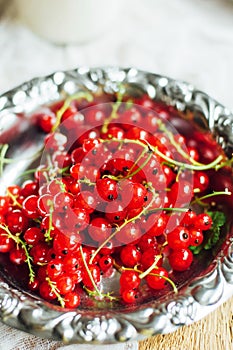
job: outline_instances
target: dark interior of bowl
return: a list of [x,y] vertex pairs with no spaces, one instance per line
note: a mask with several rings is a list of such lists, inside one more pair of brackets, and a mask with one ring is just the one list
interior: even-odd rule
[[[32,118],[29,117],[33,114],[25,116],[21,114],[17,115],[13,114],[11,122],[7,126],[7,118],[0,140],[1,144],[7,143],[11,146],[8,155],[11,159],[24,155],[23,160],[20,162],[9,164],[5,169],[2,175],[0,186],[1,194],[3,194],[5,188],[14,183],[18,183],[22,182],[21,173],[26,171],[34,166],[31,156],[41,148],[45,136],[43,132],[39,131]],[[232,204],[221,201],[216,205],[228,215],[228,220],[221,232],[221,237],[215,246],[210,250],[204,250],[196,257],[191,267],[185,271],[172,273],[171,277],[179,290],[188,285],[196,278],[205,273],[215,265],[216,258],[219,257],[229,244],[229,238],[233,235],[231,222],[229,213],[232,213]],[[102,310],[116,309],[122,311],[137,308],[150,302],[159,303],[165,298],[170,298],[174,292],[170,284],[167,284],[166,288],[160,291],[151,290],[146,284],[142,286],[141,295],[136,304],[130,306],[123,303],[106,301],[97,301],[91,300],[83,296],[83,302],[80,307],[81,309]],[[28,270],[27,265],[18,266],[10,262],[8,254],[0,254],[1,278],[6,281],[11,285],[31,295],[34,294],[27,289]],[[173,118],[173,126],[182,134],[187,136],[190,132],[190,126],[193,122],[201,130],[208,130],[208,123],[203,115],[198,111],[187,110],[177,113],[177,117]],[[119,279],[119,273],[117,271],[112,275],[102,279],[102,283],[105,289],[110,292],[118,289]],[[232,182],[232,173],[229,179]],[[35,295],[36,300],[40,298]],[[164,106],[161,102],[161,106]]]

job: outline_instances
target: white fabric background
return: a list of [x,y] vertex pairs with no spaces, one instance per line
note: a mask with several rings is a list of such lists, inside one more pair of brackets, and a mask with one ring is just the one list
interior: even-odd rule
[[[62,69],[70,69],[81,65],[90,66],[115,65],[132,66],[188,81],[211,95],[233,110],[233,2],[229,0],[124,0],[121,10],[116,19],[101,37],[84,45],[57,46],[38,37],[20,23],[15,17],[12,8],[1,15],[2,4],[5,0],[0,0],[0,93],[5,91],[26,80]],[[63,344],[40,339],[14,330],[0,324],[0,350],[55,350]],[[137,350],[137,343],[110,346],[112,350]],[[100,347],[94,346],[78,345],[66,347],[67,350],[96,350]],[[110,348],[108,346],[100,346],[102,350]]]

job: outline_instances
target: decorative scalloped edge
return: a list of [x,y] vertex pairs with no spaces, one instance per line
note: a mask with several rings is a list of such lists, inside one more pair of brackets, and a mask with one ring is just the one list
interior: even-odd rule
[[[124,342],[130,340],[138,340],[152,335],[173,332],[180,326],[190,324],[200,319],[212,311],[233,295],[233,243],[228,241],[228,254],[224,257],[220,255],[210,272],[198,278],[180,291],[172,300],[166,300],[158,305],[154,303],[149,304],[137,311],[126,313],[110,311],[106,314],[90,315],[79,310],[73,311],[61,311],[24,293],[9,286],[6,281],[0,280],[0,320],[6,324],[42,337],[60,340],[66,343],[109,343]],[[233,114],[220,104],[206,94],[195,89],[192,85],[174,80],[164,76],[140,71],[134,68],[124,69],[114,67],[100,68],[88,68],[82,67],[71,71],[55,73],[43,78],[36,78],[0,96],[0,118],[6,112],[28,112],[40,104],[48,103],[63,97],[84,87],[92,91],[97,91],[100,87],[106,91],[117,91],[119,82],[125,84],[133,84],[150,95],[168,104],[175,105],[180,111],[188,107],[201,112],[205,117],[211,130],[225,150],[233,149]]]

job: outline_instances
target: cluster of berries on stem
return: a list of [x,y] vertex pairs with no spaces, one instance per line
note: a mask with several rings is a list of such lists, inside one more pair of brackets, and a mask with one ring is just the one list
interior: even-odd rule
[[[33,119],[40,130],[45,133],[44,144],[36,169],[29,169],[34,177],[19,184],[12,184],[0,198],[0,253],[8,254],[10,262],[18,266],[28,265],[28,288],[46,300],[57,303],[66,308],[76,308],[88,296],[95,299],[118,300],[126,304],[135,303],[141,296],[143,289],[148,288],[152,291],[177,291],[177,287],[171,276],[173,272],[180,273],[190,268],[195,258],[195,248],[201,249],[216,242],[216,229],[214,240],[212,234],[218,209],[214,201],[216,197],[232,202],[232,184],[216,187],[211,178],[212,173],[226,174],[231,179],[231,163],[209,133],[204,133],[190,123],[190,130],[184,134],[173,127],[173,122],[182,119],[174,109],[153,101],[146,95],[137,99],[119,94],[116,101],[112,96],[97,97],[85,92],[80,92],[64,100],[49,106],[46,112],[36,112]],[[118,292],[102,290],[101,279],[109,278],[120,273]],[[0,156],[0,171],[4,172],[4,166],[11,161],[7,157],[8,145],[2,145]],[[222,220],[218,228],[224,225],[225,219],[220,215]]]

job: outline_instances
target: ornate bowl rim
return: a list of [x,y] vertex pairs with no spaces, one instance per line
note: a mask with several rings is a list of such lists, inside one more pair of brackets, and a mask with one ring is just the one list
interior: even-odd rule
[[[95,313],[77,310],[73,311],[61,311],[51,305],[13,287],[0,276],[0,320],[5,324],[41,337],[56,340],[61,340],[65,343],[114,343],[132,340],[140,340],[156,334],[163,334],[175,331],[178,327],[191,324],[207,315],[233,295],[233,240],[230,236],[225,243],[225,249],[219,253],[209,268],[183,288],[180,289],[178,294],[169,298],[164,298],[158,306],[152,302],[142,306],[136,310],[126,312],[108,311]],[[105,91],[117,91],[119,84],[132,84],[139,87],[150,95],[182,111],[188,106],[202,113],[206,120],[210,129],[215,135],[217,140],[226,151],[233,151],[233,116],[232,112],[205,93],[198,90],[190,84],[172,79],[165,76],[139,70],[135,68],[107,67],[99,67],[95,68],[79,67],[79,68],[67,71],[58,71],[44,77],[35,78],[5,93],[0,96],[0,118],[9,113],[27,112],[33,110],[36,106],[54,101],[83,87],[95,92],[100,85]]]

